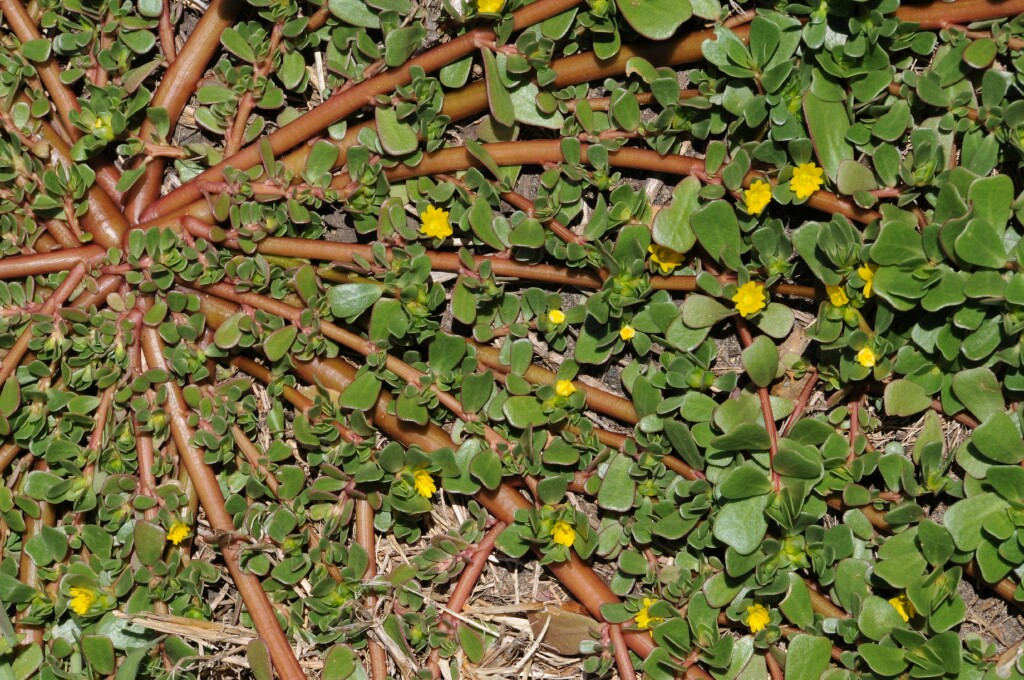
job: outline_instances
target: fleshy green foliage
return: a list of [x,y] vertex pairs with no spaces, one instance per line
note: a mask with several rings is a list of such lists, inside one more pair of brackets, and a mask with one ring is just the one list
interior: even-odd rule
[[[29,7],[43,37],[24,41],[4,24],[0,46],[0,550],[0,678],[178,678],[204,675],[189,621],[228,623],[236,592],[224,560],[257,577],[277,621],[240,611],[240,626],[279,625],[333,679],[367,677],[372,636],[387,636],[400,673],[427,662],[479,664],[500,632],[490,621],[441,621],[452,587],[489,539],[504,555],[501,566],[548,565],[570,593],[591,592],[592,614],[633,631],[634,665],[653,678],[673,678],[692,665],[722,678],[814,677],[1020,678],[1024,665],[981,635],[966,633],[962,580],[1020,605],[1024,598],[1024,354],[1024,201],[1019,170],[1024,152],[1024,21],[979,0],[975,16],[939,21],[955,5],[938,3],[911,22],[897,0],[722,4],[715,0],[586,0],[517,32],[513,14],[550,0],[416,3],[407,0],[247,1],[233,25],[207,39],[218,46],[205,70],[177,76],[193,97],[181,121],[153,96],[167,71],[161,27],[193,32],[194,4],[43,2]],[[168,161],[163,189],[197,187],[202,200],[121,233],[111,248],[83,248],[117,225],[117,195],[146,184],[146,164]],[[309,109],[337,107],[363,82],[408,66],[408,77],[275,155],[268,134],[305,129]],[[606,629],[587,623],[575,649],[586,672],[609,677],[618,661]],[[218,528],[191,472],[215,473],[230,526]],[[254,677],[267,678],[282,660],[259,640],[243,639]],[[697,34],[699,51],[684,65],[669,63],[670,41]],[[45,74],[53,64],[80,109],[66,113]],[[453,38],[479,28],[473,49],[455,56]],[[428,71],[427,59],[441,43],[454,56]],[[230,165],[240,147],[254,148],[259,162]],[[388,570],[377,574],[375,549],[391,551]]]

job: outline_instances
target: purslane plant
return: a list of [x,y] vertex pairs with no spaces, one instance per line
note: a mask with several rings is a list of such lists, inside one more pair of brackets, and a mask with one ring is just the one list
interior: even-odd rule
[[[218,0],[202,7],[147,0],[133,4],[0,0],[0,553],[0,669],[16,678],[201,676],[210,626],[241,623],[247,661],[257,678],[451,677],[486,660],[500,631],[466,609],[489,558],[512,570],[534,559],[581,607],[577,613],[546,605],[545,643],[598,677],[1012,677],[1024,674],[1016,645],[962,632],[968,615],[961,580],[1017,606],[1024,600],[1024,418],[1021,414],[1024,200],[1016,170],[1024,153],[1024,1],[972,0],[901,5],[898,0],[722,5],[716,0],[492,0],[420,5],[404,0],[335,0],[322,4]],[[400,544],[413,559],[379,559]]]

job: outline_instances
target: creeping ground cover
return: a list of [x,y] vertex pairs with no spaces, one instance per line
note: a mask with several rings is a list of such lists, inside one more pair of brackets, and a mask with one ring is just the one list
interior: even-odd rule
[[1024,0],[931,1],[491,0],[0,0],[0,680],[511,678],[1024,678],[1024,344]]

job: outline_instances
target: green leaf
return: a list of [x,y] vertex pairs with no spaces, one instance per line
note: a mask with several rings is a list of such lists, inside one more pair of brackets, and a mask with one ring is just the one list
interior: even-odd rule
[[809,91],[804,95],[803,106],[805,118],[818,160],[830,180],[837,180],[840,163],[845,160],[854,160],[853,149],[846,139],[846,135],[850,128],[850,122],[845,103],[841,101],[826,101]]
[[790,573],[789,578],[790,584],[789,591],[778,607],[788,620],[798,627],[803,628],[813,624],[814,614],[808,588],[804,580],[798,574]]
[[426,30],[421,23],[416,22],[410,26],[404,27],[389,31],[385,37],[385,62],[388,67],[395,68],[405,63],[417,48],[422,45],[427,34]]
[[955,253],[965,262],[981,267],[993,269],[1000,269],[1005,266],[1007,259],[1006,250],[1001,236],[998,230],[988,222],[982,219],[971,219],[965,229],[955,240]]
[[1009,507],[1008,503],[995,494],[991,493],[982,493],[957,502],[948,509],[943,517],[943,525],[950,532],[957,547],[962,551],[971,552],[978,549],[983,539],[982,529],[991,515],[1005,511]]
[[931,406],[932,399],[918,383],[903,379],[899,379],[887,384],[884,393],[884,401],[886,413],[890,415],[902,417],[914,415],[923,411]]
[[379,29],[380,25],[378,14],[370,9],[362,0],[329,0],[328,7],[332,14],[343,21],[357,27]]
[[339,406],[361,411],[365,411],[373,408],[377,401],[382,385],[381,381],[372,373],[368,371],[357,376],[355,380],[346,387],[339,397]]
[[618,0],[617,5],[619,10],[628,23],[641,35],[652,40],[663,40],[672,37],[681,24],[690,18],[692,14],[692,8],[689,0]]
[[343,284],[332,287],[328,292],[328,298],[333,316],[340,318],[351,318],[357,316],[372,306],[383,295],[383,287],[378,284]]
[[270,361],[275,362],[284,357],[290,349],[297,335],[298,330],[295,326],[289,325],[275,331],[267,337],[263,344],[264,353]]
[[963,58],[964,62],[973,67],[979,69],[987,68],[995,58],[998,50],[995,41],[989,38],[981,38],[971,42],[963,52]]
[[760,387],[766,387],[774,381],[779,367],[779,354],[775,343],[765,336],[758,336],[751,345],[742,351],[742,364],[753,382]]
[[530,426],[538,426],[546,423],[547,419],[542,410],[539,400],[530,396],[512,396],[503,405],[503,411],[509,423],[515,427],[523,429]]
[[870,669],[879,675],[889,677],[901,674],[908,666],[903,650],[897,647],[885,645],[866,643],[858,646],[858,651]]
[[240,32],[233,28],[228,28],[221,34],[221,44],[228,50],[244,61],[255,64],[256,56],[248,40],[242,36]]
[[785,680],[820,680],[829,665],[832,646],[828,638],[800,634],[791,639],[786,657]]
[[738,260],[742,247],[738,221],[732,203],[722,200],[717,200],[698,210],[691,216],[691,226],[697,238],[710,256],[722,263]]
[[1006,464],[1015,464],[1024,459],[1024,445],[1020,431],[1012,418],[1004,412],[1000,411],[991,414],[972,434],[970,441],[974,448],[985,457],[996,462]]
[[743,555],[748,555],[760,547],[767,530],[767,524],[764,513],[769,498],[767,494],[739,501],[727,503],[719,511],[715,517],[713,527],[713,533],[716,539]]
[[249,642],[246,649],[246,657],[253,676],[255,680],[273,680],[274,674],[268,647],[265,641],[258,639],[254,639]]
[[713,325],[730,315],[731,311],[716,300],[706,296],[691,294],[686,297],[683,303],[682,314],[683,323],[690,328],[705,328]]
[[1006,407],[1001,387],[998,379],[990,369],[982,367],[961,371],[954,375],[952,381],[952,389],[957,398],[980,422],[985,420],[995,413],[1003,412]]
[[490,110],[493,117],[501,124],[509,127],[515,124],[515,108],[510,94],[502,80],[494,54],[489,49],[483,49],[483,55],[486,85]]
[[878,184],[871,169],[862,164],[852,160],[842,160],[839,164],[838,171],[837,186],[839,193],[846,195],[852,195],[859,191],[870,191],[878,188]]
[[772,489],[772,485],[765,470],[752,461],[748,461],[736,468],[725,476],[718,488],[718,492],[722,497],[731,501],[741,500],[769,493]]
[[324,662],[321,676],[323,680],[347,680],[356,671],[357,665],[357,659],[354,651],[349,647],[345,645],[336,645],[328,650],[324,658]]
[[160,560],[167,541],[166,534],[163,528],[147,521],[140,521],[136,523],[134,533],[136,552],[141,563],[147,566],[155,564]]
[[896,628],[906,628],[906,624],[893,606],[886,600],[873,595],[866,598],[857,621],[861,632],[869,639],[876,641],[880,640]]
[[82,635],[82,652],[93,671],[102,675],[108,675],[114,672],[114,643],[108,638],[97,635]]
[[316,182],[333,169],[340,153],[339,148],[332,143],[319,139],[313,146],[307,158],[305,168],[303,172],[303,178],[311,184]]
[[51,41],[43,38],[28,41],[22,44],[21,51],[22,56],[29,61],[38,63],[46,61],[50,57],[51,47]]
[[671,203],[658,211],[654,218],[652,229],[653,241],[657,244],[667,247],[679,253],[687,253],[695,243],[696,237],[691,226],[691,218],[698,206],[698,196],[701,186],[700,181],[693,177],[687,177],[677,185],[673,192]]
[[635,498],[635,483],[629,474],[633,464],[632,459],[619,453],[610,462],[603,478],[597,497],[597,503],[599,507],[616,512],[626,512],[632,508]]
[[389,154],[399,156],[411,153],[417,149],[419,145],[418,137],[412,127],[398,120],[396,111],[389,107],[377,107],[375,111],[376,125],[382,148]]

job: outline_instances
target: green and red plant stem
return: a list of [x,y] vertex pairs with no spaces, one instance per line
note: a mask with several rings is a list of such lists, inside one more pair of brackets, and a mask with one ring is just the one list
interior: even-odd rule
[[620,680],[635,680],[636,676],[636,672],[629,654],[629,650],[624,641],[620,625],[616,624],[608,624],[608,633],[612,643],[614,657],[618,673]]
[[[71,111],[80,112],[81,108],[75,95],[60,79],[61,69],[51,54],[44,62],[34,64],[36,70],[59,115],[64,128],[73,143],[83,136],[81,132],[72,122],[70,115]],[[0,0],[0,12],[21,43],[43,39],[36,24],[20,0]],[[105,188],[113,189],[120,177],[119,173],[112,163],[104,160],[97,169],[97,181]]]
[[[378,574],[373,509],[368,501],[364,499],[356,499],[355,504],[355,540],[367,553],[368,560],[366,569],[362,577],[367,582],[372,581]],[[384,648],[374,640],[370,638],[368,645],[372,680],[385,680],[387,676],[387,658]],[[377,603],[377,596],[371,593],[366,598],[366,607],[371,612],[375,611]]]
[[[706,39],[715,39],[714,31],[709,29],[692,33],[678,39],[662,42],[653,48],[646,44],[623,45],[616,57],[606,60],[599,59],[591,52],[555,60],[550,66],[557,74],[554,87],[561,88],[623,73],[630,58],[637,56],[645,57],[657,67],[697,62],[702,58],[701,45]],[[479,81],[446,94],[441,113],[456,121],[474,116],[487,110],[488,100],[485,83]],[[211,219],[204,201],[198,198],[188,205],[164,211],[159,220],[155,216],[149,219],[161,223],[189,214],[207,221]],[[345,135],[339,140],[328,140],[340,150],[336,168],[345,162],[347,150],[358,143],[358,134],[365,127],[375,128],[375,121],[366,121],[349,126]],[[287,170],[298,176],[305,166],[311,147],[304,145],[280,159]],[[735,32],[742,40],[746,40],[749,28],[741,25]]]
[[[174,130],[177,122],[186,104],[193,95],[207,65],[220,46],[220,40],[224,30],[233,25],[244,3],[240,0],[213,0],[166,71],[153,97],[150,108],[165,108],[170,120],[170,130]],[[159,198],[166,161],[163,157],[138,158],[133,167],[137,168],[142,163],[147,163],[145,172],[128,193],[125,208],[125,216],[132,224],[137,223],[143,210]],[[147,116],[143,123],[138,136],[146,143],[152,142],[156,127]]]
[[[412,81],[412,68],[418,67],[429,74],[476,51],[482,42],[495,41],[498,35],[486,28],[477,28],[409,60],[401,66],[368,79],[333,95],[321,105],[263,138],[275,155],[283,153],[306,141],[374,101],[375,97],[387,94]],[[231,156],[160,199],[144,212],[143,219],[149,220],[168,213],[202,197],[197,185],[200,181],[218,181],[222,179],[224,170],[229,167],[245,171],[261,162],[260,144],[253,144]],[[568,10],[580,4],[581,0],[548,0],[527,5],[513,14],[514,30],[520,30]]]
[[[498,521],[488,530],[478,544],[474,547],[472,555],[460,575],[457,582],[450,595],[448,605],[441,618],[442,624],[451,632],[456,623],[455,615],[461,614],[486,566],[488,558],[493,552],[498,535],[503,531],[506,526],[503,522]],[[430,653],[427,664],[434,680],[441,675],[439,664],[439,648],[433,648]]]
[[[574,552],[566,562],[547,564],[549,569],[596,619],[603,620],[600,609],[603,605],[621,602],[603,580]],[[430,453],[442,448],[452,448],[453,444],[449,434],[437,425],[429,424],[422,426],[403,421],[388,412],[390,394],[382,393],[372,411],[372,422],[389,436],[407,446],[417,446]],[[340,393],[355,377],[356,369],[341,359],[316,359],[309,362],[293,361],[296,375],[307,384],[318,384]],[[515,512],[533,507],[531,503],[507,483],[502,483],[496,490],[481,489],[474,497],[499,521],[511,525],[515,520]],[[200,294],[201,309],[211,327],[216,327],[239,310],[238,304],[207,294]],[[629,632],[626,636],[629,647],[643,659],[656,647],[648,634]]]
[[[706,29],[673,40],[624,45],[612,59],[600,60],[591,51],[556,60],[550,66],[558,73],[552,86],[560,88],[625,73],[629,59],[640,56],[656,66],[672,66],[699,61],[703,58],[701,46],[704,41],[715,38],[714,29]],[[961,0],[957,4],[936,0],[919,6],[904,6],[897,9],[896,16],[905,21],[916,21],[926,28],[940,29],[950,22],[963,23],[991,18],[1011,17],[1021,13],[1023,0],[996,2],[989,0]],[[447,94],[441,113],[456,121],[481,113],[488,108],[485,82],[479,81]],[[196,195],[187,201],[177,201],[173,208],[168,205],[146,212],[145,219],[174,218],[186,213],[199,217],[203,202]],[[370,121],[350,126],[344,138],[332,142],[340,149],[339,162],[344,163],[347,149],[356,144],[359,130],[374,123]],[[305,146],[282,158],[285,167],[297,175],[304,167],[311,147]],[[745,43],[749,38],[749,26],[745,23],[754,13],[747,13],[731,19],[735,36]],[[317,134],[311,131],[306,139]]]
[[[781,477],[774,468],[774,460],[778,450],[778,433],[771,403],[770,393],[767,387],[758,386],[757,391],[761,406],[764,424],[769,436],[769,466],[771,471],[773,487],[777,493],[781,488]],[[733,317],[740,342],[744,349],[749,348],[754,341],[745,319],[738,315]]]
[[[86,266],[80,262],[75,265],[57,288],[51,293],[43,304],[38,313],[45,316],[53,316],[60,309],[82,281],[86,272]],[[0,361],[0,384],[4,383],[17,367],[27,351],[32,335],[33,322],[29,322],[20,333],[14,343]]]
[[[243,304],[281,317],[300,327],[301,308],[255,293],[236,291],[233,286],[223,283],[204,286],[195,286],[194,290],[208,293],[238,304]],[[320,321],[320,331],[324,336],[341,344],[349,349],[367,357],[379,351],[372,342],[353,332],[327,321]],[[440,403],[462,421],[467,423],[477,420],[476,415],[466,412],[458,398],[454,394],[445,391],[433,383],[429,387]],[[389,354],[386,357],[386,368],[394,373],[407,383],[419,386],[421,380],[425,375],[400,359]],[[484,425],[484,435],[491,447],[511,446],[489,426]],[[181,282],[188,288],[188,282]]]
[[[99,180],[98,174],[97,184],[89,188],[86,195],[87,209],[81,220],[84,228],[92,236],[95,243],[106,248],[121,247],[121,240],[128,228],[128,224],[122,213],[118,202]],[[69,167],[75,164],[70,155],[70,147],[52,126],[42,122],[40,129],[45,139],[62,162]]]
[[52,252],[6,257],[0,259],[0,280],[4,280],[42,275],[75,269],[78,265],[87,266],[99,260],[105,256],[104,249],[94,245],[88,245],[70,249],[64,249]]
[[[206,463],[202,452],[191,444],[193,432],[187,421],[188,408],[179,385],[172,379],[167,384],[167,410],[172,437],[178,450],[179,457],[195,487],[199,501],[212,528],[229,538],[221,544],[221,551],[230,574],[253,621],[259,636],[267,643],[274,667],[283,680],[304,680],[306,676],[295,656],[258,577],[242,570],[239,561],[239,549],[232,537],[236,531],[233,522],[225,507],[225,500],[215,474]],[[142,328],[142,345],[148,367],[167,371],[167,364],[163,354],[164,344],[156,328]]]
[[[25,529],[22,535],[22,546],[32,538],[40,535],[44,527],[51,527],[55,525],[56,519],[55,511],[52,505],[44,501],[38,501],[40,516],[37,519],[26,513],[24,517]],[[29,553],[22,547],[19,568],[19,579],[22,584],[36,590],[40,590],[40,585],[37,568],[34,560]],[[22,623],[24,611],[16,614],[17,632],[24,634],[25,638],[22,644],[43,644],[44,638],[44,628],[34,625],[27,625]],[[35,469],[46,471],[48,467],[45,461],[38,461],[35,465]]]
[[[246,91],[239,102],[233,119],[228,127],[224,152],[224,156],[232,156],[238,152],[242,145],[249,118],[256,103],[252,89]],[[260,78],[265,78],[271,68],[282,38],[282,32],[283,24],[279,21],[274,24],[270,37],[268,53],[265,59],[255,66],[253,76],[254,83],[259,83]]]
[[[638,423],[638,415],[632,402],[629,400],[578,380],[573,380],[574,386],[585,394],[587,406],[596,412],[633,424]],[[466,338],[467,343],[474,348],[479,362],[483,365],[494,370],[497,376],[502,379],[511,371],[511,367],[500,362],[500,349]],[[521,377],[534,384],[553,385],[557,382],[557,374],[542,367],[531,364]]]

